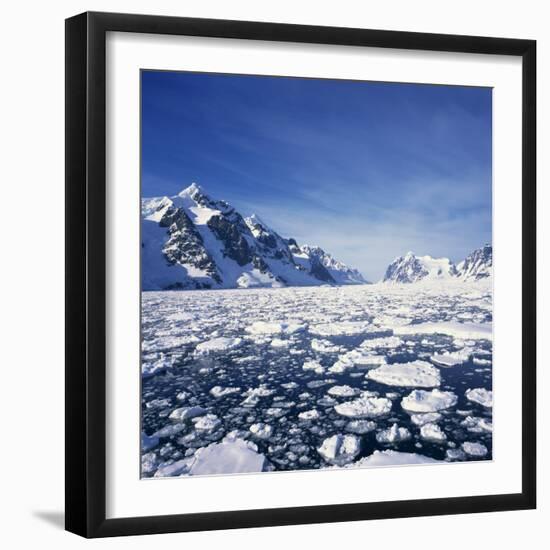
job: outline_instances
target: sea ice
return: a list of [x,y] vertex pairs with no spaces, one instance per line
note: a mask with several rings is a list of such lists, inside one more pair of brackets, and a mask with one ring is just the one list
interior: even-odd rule
[[342,416],[353,418],[372,418],[385,415],[389,413],[392,407],[392,401],[386,398],[372,397],[364,395],[352,401],[342,403],[335,406],[335,411]]
[[461,422],[461,426],[465,427],[469,432],[476,433],[482,433],[484,432],[491,433],[493,428],[492,423],[488,420],[486,418],[470,416],[468,416]]
[[419,387],[435,387],[440,385],[441,381],[439,370],[428,363],[420,360],[407,363],[396,363],[384,365],[375,369],[371,370],[367,373],[367,378],[374,380],[380,383],[392,386]]
[[441,413],[433,412],[434,413],[414,414],[411,415],[411,420],[415,425],[420,426],[429,423],[434,423],[439,421],[442,417]]
[[453,392],[441,391],[437,389],[433,389],[431,392],[423,390],[414,390],[407,396],[402,399],[401,404],[404,410],[416,413],[422,413],[435,412],[449,408],[457,404],[458,398]]
[[411,438],[411,434],[408,429],[398,426],[396,422],[392,426],[384,430],[379,431],[376,435],[376,440],[380,443],[395,443],[407,440]]
[[284,334],[293,334],[305,330],[306,325],[298,323],[278,321],[267,322],[265,321],[257,321],[245,329],[246,331],[252,334],[267,334],[271,335]]
[[339,386],[334,386],[328,389],[327,393],[332,396],[343,397],[355,397],[361,393],[359,389],[346,385]]
[[480,443],[474,442],[464,442],[461,446],[463,451],[469,456],[476,457],[484,457],[489,452],[486,446]]
[[242,342],[242,338],[217,337],[197,345],[195,353],[199,355],[203,355],[207,354],[232,350],[240,346]]
[[170,413],[169,418],[175,421],[182,421],[206,414],[206,409],[199,406],[193,406],[191,407],[183,407],[175,409]]
[[345,467],[357,468],[401,465],[424,464],[431,464],[441,462],[435,459],[414,453],[400,452],[389,450],[382,451],[376,450],[372,454],[355,462]]
[[439,366],[444,367],[451,367],[459,365],[466,363],[470,359],[471,355],[471,350],[467,348],[462,349],[462,350],[454,352],[447,352],[440,354],[435,354],[431,356],[432,362]]
[[147,436],[144,431],[141,434],[141,448],[143,452],[145,452],[155,447],[159,444],[159,440],[158,437],[151,436]]
[[361,435],[368,433],[375,430],[377,426],[376,422],[365,420],[353,420],[346,423],[345,427],[345,431]]
[[490,408],[493,406],[493,392],[484,388],[476,388],[474,389],[468,389],[465,393],[466,398],[470,401],[477,403],[485,407]]
[[207,415],[192,419],[195,429],[202,432],[212,432],[221,426],[221,421],[216,415],[212,414],[207,414]]
[[437,424],[430,422],[429,423],[423,424],[420,429],[421,438],[430,441],[441,442],[447,439],[446,435]]
[[315,409],[311,409],[313,410],[304,411],[298,414],[298,418],[303,421],[310,421],[319,419],[320,415],[318,411]]
[[249,429],[252,434],[256,437],[260,439],[269,439],[273,432],[273,428],[269,424],[261,423],[256,423],[251,425]]
[[331,464],[341,466],[349,463],[353,461],[360,451],[360,440],[357,436],[348,434],[344,435],[338,434],[325,439],[322,444],[317,450],[324,460]]
[[242,388],[236,387],[227,387],[215,386],[210,389],[210,394],[216,398],[219,398],[228,395],[240,392]]

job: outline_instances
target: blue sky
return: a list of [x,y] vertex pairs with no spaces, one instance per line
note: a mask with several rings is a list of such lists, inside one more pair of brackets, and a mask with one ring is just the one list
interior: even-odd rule
[[142,196],[173,195],[195,181],[213,197],[226,199],[244,215],[256,213],[283,236],[296,238],[299,243],[317,244],[337,258],[357,268],[370,280],[377,281],[393,258],[410,250],[419,255],[447,256],[456,261],[491,239],[492,123],[491,89],[426,85],[174,72],[143,71],[142,75]]

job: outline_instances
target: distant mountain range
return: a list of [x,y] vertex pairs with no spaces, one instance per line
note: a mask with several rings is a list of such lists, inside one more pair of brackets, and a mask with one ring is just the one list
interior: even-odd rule
[[433,258],[429,256],[416,256],[411,252],[394,260],[388,267],[382,281],[386,283],[402,283],[407,284],[421,281],[444,280],[478,281],[492,276],[492,245],[488,244],[472,252],[467,258],[455,265],[449,258]]
[[184,289],[206,289],[295,286],[363,284],[367,283],[360,272],[335,259],[319,247],[298,244],[295,239],[282,237],[255,215],[245,218],[225,201],[212,199],[195,183],[174,196],[142,199],[142,290]]

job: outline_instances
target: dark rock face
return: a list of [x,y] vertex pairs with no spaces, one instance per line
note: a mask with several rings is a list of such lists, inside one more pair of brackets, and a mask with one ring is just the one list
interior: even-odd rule
[[193,223],[189,217],[182,209],[169,207],[161,219],[158,225],[168,228],[169,237],[164,246],[162,251],[167,261],[170,265],[178,264],[189,264],[194,266],[199,269],[205,270],[208,275],[217,282],[222,282],[218,273],[214,262],[204,247],[203,239],[196,229]]
[[251,262],[253,258],[251,249],[247,241],[242,232],[243,228],[236,224],[229,221],[226,216],[220,215],[216,215],[211,217],[207,224],[217,237],[224,245],[225,254],[236,262],[241,266],[243,266]]
[[310,273],[318,279],[325,282],[330,283],[335,283],[333,278],[325,267],[320,261],[319,259],[315,257],[311,259],[311,266]]

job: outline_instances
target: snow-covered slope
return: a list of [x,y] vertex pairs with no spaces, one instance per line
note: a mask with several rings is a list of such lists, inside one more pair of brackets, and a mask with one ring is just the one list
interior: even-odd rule
[[211,199],[197,184],[193,184],[174,196],[142,199],[142,289],[147,290],[256,287],[303,286],[326,284],[361,284],[366,282],[359,272],[334,259],[319,247],[299,246],[294,239],[284,239],[255,215],[245,219],[234,208],[224,201]]
[[464,260],[457,265],[457,272],[459,277],[464,280],[478,280],[490,277],[493,273],[492,258],[492,245],[486,243],[484,246],[474,251]]
[[414,283],[424,279],[433,280],[443,280],[452,278],[456,276],[456,268],[452,262],[447,258],[433,258],[430,256],[415,256],[412,252],[408,252],[405,256],[398,257],[389,265],[383,278],[383,282],[402,283]]
[[492,276],[492,245],[486,245],[472,252],[467,258],[456,265],[447,258],[433,258],[429,256],[416,256],[411,252],[394,260],[388,267],[382,281],[388,283],[415,283],[421,281],[444,280],[453,281],[475,281],[487,278]]

